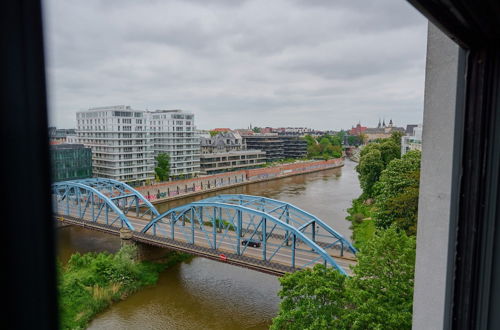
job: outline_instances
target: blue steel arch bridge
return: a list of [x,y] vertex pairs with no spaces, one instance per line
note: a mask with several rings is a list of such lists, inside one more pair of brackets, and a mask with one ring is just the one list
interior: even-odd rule
[[314,215],[286,202],[259,196],[237,194],[212,197],[171,209],[161,214],[157,210],[145,197],[127,184],[112,179],[92,178],[80,180],[57,182],[52,185],[52,194],[54,214],[58,220],[117,235],[125,229],[132,232],[132,239],[138,242],[172,249],[240,266],[275,275],[279,275],[320,264],[332,267],[344,274],[351,272],[349,266],[355,263],[356,250],[349,241],[323,221]]

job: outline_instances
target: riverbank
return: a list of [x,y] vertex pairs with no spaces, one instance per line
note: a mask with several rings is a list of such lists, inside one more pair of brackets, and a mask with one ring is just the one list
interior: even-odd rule
[[65,266],[59,265],[59,278],[58,283],[60,307],[60,325],[62,329],[84,329],[95,315],[107,308],[114,302],[122,300],[131,294],[145,287],[155,285],[161,272],[174,265],[191,258],[191,256],[175,252],[170,252],[157,262],[136,262],[135,257],[137,252],[135,247],[130,245],[122,248],[115,254],[105,253],[99,253],[73,254]]
[[156,204],[215,191],[236,187],[288,177],[303,174],[326,170],[344,166],[344,160],[340,158],[323,161],[303,161],[289,164],[285,164],[264,168],[260,168],[223,173],[189,179],[163,183],[148,186],[138,187],[137,190],[147,198],[151,203]]
[[[272,320],[277,314],[280,300],[277,295],[280,285],[277,277],[208,259],[196,257],[189,261],[179,263],[160,273],[158,282],[153,286],[142,288],[122,301],[117,302],[96,315],[88,325],[88,330],[115,329],[161,329],[168,325],[173,329],[193,329],[222,330],[245,329],[261,330],[268,329]],[[346,237],[350,237],[349,222],[345,220],[347,208],[351,207],[351,201],[361,194],[357,174],[354,169],[356,164],[346,159],[343,167],[244,185],[155,205],[160,212],[218,194],[241,194],[256,195],[286,201],[314,214]],[[65,262],[76,252],[82,253],[107,251],[111,253],[118,251],[121,243],[119,237],[75,226],[71,226],[58,231],[59,245],[59,258]]]
[[374,237],[375,231],[375,225],[374,221],[372,217],[375,210],[373,204],[370,205],[360,198],[358,198],[353,200],[351,208],[347,209],[348,215],[345,219],[351,222],[352,236],[352,240],[355,247],[359,249],[367,242]]

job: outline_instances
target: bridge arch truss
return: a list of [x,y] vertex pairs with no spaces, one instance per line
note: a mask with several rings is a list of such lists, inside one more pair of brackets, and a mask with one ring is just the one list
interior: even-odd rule
[[83,220],[115,227],[127,227],[134,231],[134,227],[129,217],[130,214],[136,219],[152,219],[160,215],[153,205],[140,193],[125,183],[110,179],[100,178],[90,178],[87,179],[57,182],[52,184],[53,207],[56,214],[71,217],[75,219]]
[[259,196],[241,195],[220,195],[172,209],[156,217],[142,229],[142,233],[176,240],[196,245],[205,245],[210,249],[232,253],[238,256],[247,256],[259,259],[266,262],[277,262],[295,269],[307,268],[319,263],[333,267],[346,275],[346,271],[335,260],[334,255],[341,257],[347,250],[355,255],[356,249],[344,237],[321,220],[305,211],[291,204]]

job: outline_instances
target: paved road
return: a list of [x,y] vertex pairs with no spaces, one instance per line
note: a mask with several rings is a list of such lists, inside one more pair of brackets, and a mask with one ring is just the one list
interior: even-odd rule
[[[193,230],[190,222],[185,222],[184,227],[179,220],[174,227],[174,237],[175,241],[192,244],[192,235],[194,235],[194,245],[209,249],[213,249],[213,230],[212,226],[202,225],[204,231],[200,229],[200,224],[195,222]],[[273,235],[267,238],[266,260],[279,264],[290,267],[292,266],[292,250],[291,246],[286,246],[284,239],[279,239],[278,237],[284,237],[286,233],[283,229],[276,227],[273,233],[278,235]],[[295,266],[299,268],[312,267],[316,264],[320,264],[324,262],[322,258],[306,244],[297,240],[295,252]],[[222,254],[236,254],[238,243],[238,238],[236,232],[231,230],[224,230],[221,232],[216,232],[217,251]],[[333,257],[337,264],[344,269],[347,273],[351,273],[350,266],[355,264],[354,255],[344,252],[344,257],[340,257],[340,249],[328,248],[324,250]],[[241,255],[262,260],[263,258],[263,246],[257,248],[240,245],[240,251]],[[129,222],[133,225],[136,232],[140,232],[147,224],[150,220],[150,215],[145,219],[140,219],[134,216],[136,212],[130,212],[127,216]],[[167,223],[162,223],[157,225],[156,237],[171,238],[171,226]],[[80,218],[78,208],[70,204],[70,211],[68,215],[75,218]],[[66,202],[58,202],[59,211],[59,215],[65,215]],[[92,210],[89,208],[82,220],[91,221],[92,217]],[[103,210],[98,219],[99,223],[105,224],[106,219]],[[243,223],[243,228],[246,228],[250,221],[244,218]],[[240,241],[249,238],[252,233],[247,233]],[[117,220],[114,225],[119,229],[121,220]],[[110,212],[108,218],[114,220],[115,214]],[[259,240],[259,236],[255,234],[252,239]],[[150,229],[148,234],[153,234],[152,229]],[[97,215],[98,211],[96,206],[95,214]],[[250,228],[250,232],[253,232],[254,228]],[[268,235],[271,228],[268,228]]]

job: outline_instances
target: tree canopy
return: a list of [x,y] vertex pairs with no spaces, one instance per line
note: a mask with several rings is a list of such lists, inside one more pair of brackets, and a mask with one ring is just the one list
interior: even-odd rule
[[401,147],[401,140],[404,135],[404,133],[400,131],[395,131],[391,133],[391,135],[390,139],[395,142],[396,146],[397,144],[400,149]]
[[342,157],[342,137],[346,133],[340,132],[334,135],[325,134],[318,138],[315,138],[310,135],[306,135],[304,138],[308,144],[307,151],[308,149],[308,158],[324,158],[322,159],[338,158]]
[[155,172],[157,177],[159,181],[165,181],[169,179],[170,171],[170,157],[168,154],[164,153],[160,153],[155,158],[157,165],[155,168]]
[[338,328],[339,324],[339,317],[342,313],[345,305],[345,284],[346,276],[342,275],[337,271],[325,267],[321,265],[311,269],[307,269],[286,275],[280,279],[282,289],[278,294],[282,300],[280,304],[280,311],[277,317],[273,319],[271,329],[331,329]]
[[409,234],[415,234],[417,221],[419,189],[420,169],[421,155],[420,151],[410,151],[404,155],[401,159],[395,159],[389,163],[386,169],[382,171],[379,182],[374,186],[377,213],[375,218],[377,227],[382,228],[386,228],[394,223]]
[[358,263],[353,269],[353,276],[345,277],[332,268],[326,268],[322,265],[286,275],[280,279],[282,290],[278,293],[282,300],[278,316],[273,321],[271,329],[411,329],[415,256],[415,237],[409,237],[403,232],[392,227],[387,230],[381,231],[371,240],[364,247],[357,255]]
[[367,145],[361,150],[359,163],[356,169],[358,173],[361,187],[366,198],[373,198],[375,193],[373,189],[375,184],[379,179],[382,172],[392,160],[400,158],[401,156],[400,146],[395,143],[393,139],[389,138],[390,139],[384,139],[379,142],[373,142]]
[[[353,276],[344,278],[333,269],[318,265],[311,269],[302,270],[285,276],[280,279],[282,290],[278,293],[282,300],[278,316],[273,321],[271,329],[411,329],[416,246],[415,237],[417,220],[421,153],[417,151],[411,151],[401,157],[400,152],[400,142],[401,134],[393,134],[390,138],[366,145],[360,153],[360,162],[356,168],[363,193],[353,204],[349,211],[354,228],[366,227],[372,229],[370,236],[366,236],[357,255],[357,265],[352,267]],[[318,147],[332,144],[328,137],[323,136],[311,146]]]
[[359,177],[360,185],[363,191],[363,193],[367,198],[371,198],[374,194],[374,190],[373,188],[375,184],[379,179],[381,173],[385,165],[380,150],[377,148],[369,148],[368,152],[366,147],[361,153],[361,155],[359,163],[356,167]]
[[357,255],[358,263],[353,268],[354,276],[346,282],[346,299],[351,307],[343,318],[343,326],[350,329],[411,329],[415,260],[415,238],[407,235],[393,226],[388,229],[378,232],[375,238],[367,242]]

